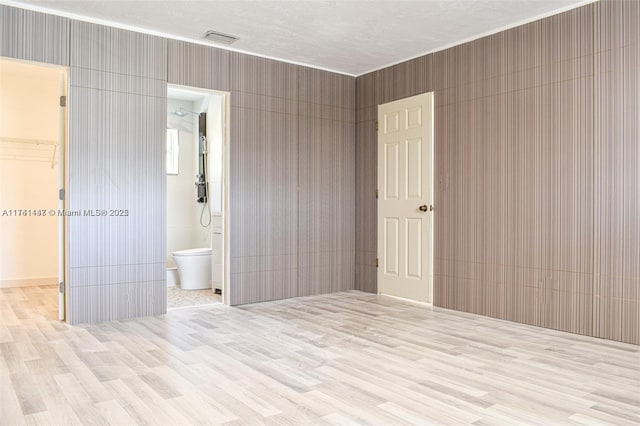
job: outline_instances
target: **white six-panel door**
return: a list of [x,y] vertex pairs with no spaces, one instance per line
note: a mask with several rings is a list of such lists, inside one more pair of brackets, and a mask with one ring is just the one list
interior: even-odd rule
[[425,302],[432,302],[433,260],[433,93],[428,93],[384,104],[378,107],[378,249],[378,270],[377,277],[379,293]]

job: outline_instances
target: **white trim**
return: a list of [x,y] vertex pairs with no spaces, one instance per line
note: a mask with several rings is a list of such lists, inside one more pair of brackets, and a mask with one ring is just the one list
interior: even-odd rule
[[[231,286],[230,261],[230,210],[229,193],[230,170],[230,149],[231,107],[230,100],[231,92],[183,85],[171,83],[167,83],[167,90],[174,88],[202,94],[206,96],[215,95],[222,96],[223,102],[223,106],[222,110],[223,114],[224,139],[223,144],[223,211],[212,215],[223,218],[223,274],[221,304],[226,305],[230,305],[230,290]],[[176,308],[166,308],[169,310],[180,309],[181,307]],[[217,287],[213,287],[214,282],[212,279],[212,290]],[[199,306],[189,306],[191,307],[200,307]]]
[[[62,288],[58,287],[58,319],[62,321],[66,320],[70,300],[68,296],[69,284],[68,279],[69,277],[67,260],[68,258],[67,248],[68,236],[70,232],[68,225],[68,217],[63,216],[58,218],[57,226],[58,230],[58,282]],[[61,103],[58,109],[59,113],[59,120],[58,139],[56,147],[58,148],[58,189],[64,193],[70,187],[67,183],[68,173],[68,117],[67,112],[69,103],[67,101],[63,106]],[[69,95],[68,84],[68,71],[67,69],[59,71],[59,95],[67,100]],[[67,205],[65,201],[69,198],[65,194],[58,202],[58,209],[64,211]],[[52,160],[52,169],[53,163],[55,156]]]
[[[421,306],[434,307],[433,303],[419,301],[415,300],[392,295],[384,293],[378,293],[378,296],[382,296],[394,299],[400,301],[416,305]],[[459,311],[454,311],[457,312]]]
[[231,92],[226,92],[223,99],[224,103],[223,109],[224,115],[223,169],[223,232],[223,265],[222,302],[226,305],[231,306],[231,290],[232,286],[231,273],[231,244],[230,239],[231,227],[230,216],[231,218],[230,189],[232,185],[230,167],[231,169],[231,158],[230,154],[231,138]]
[[357,75],[350,73],[320,66],[252,52],[227,46],[216,44],[199,39],[179,36],[155,30],[148,29],[120,23],[103,19],[95,18],[68,12],[55,10],[45,7],[26,4],[12,0],[0,0],[0,4],[18,8],[67,18],[85,22],[97,24],[130,31],[156,36],[164,38],[192,43],[218,49],[231,51],[248,55],[277,61],[294,65],[302,66],[352,77],[357,77]]
[[408,58],[389,63],[385,65],[371,69],[367,71],[356,74],[356,77],[358,77],[387,68],[428,55],[435,53],[495,34],[524,25],[530,23],[571,10],[593,3],[600,1],[598,0],[583,0],[583,1],[557,9],[519,21],[476,35],[442,46],[415,55]]
[[204,40],[174,35],[160,31],[152,30],[102,19],[90,17],[68,12],[55,10],[45,7],[22,3],[14,0],[0,0],[0,4],[77,20],[156,36],[174,40],[183,41],[218,49],[231,51],[291,64],[353,77],[358,77],[415,59],[424,56],[451,48],[475,40],[485,37],[555,15],[593,3],[600,0],[585,0],[519,21],[439,47],[396,61],[365,71],[357,73],[352,73],[315,65],[247,51],[222,45],[213,44]]

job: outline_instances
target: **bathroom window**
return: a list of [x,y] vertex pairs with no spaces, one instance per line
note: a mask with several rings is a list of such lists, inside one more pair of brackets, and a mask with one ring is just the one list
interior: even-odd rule
[[173,175],[177,175],[179,172],[179,152],[178,133],[178,129],[167,129],[167,136],[166,159],[166,168],[167,174]]

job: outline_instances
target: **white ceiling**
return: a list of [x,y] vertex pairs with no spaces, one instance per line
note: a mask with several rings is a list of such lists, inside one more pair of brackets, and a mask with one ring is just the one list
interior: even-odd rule
[[469,40],[591,2],[595,0],[390,0],[284,1],[244,0],[228,1],[216,0],[202,1],[180,0],[169,1],[129,0],[22,0],[0,2],[96,22],[209,44],[216,45],[201,38],[208,29],[237,36],[241,39],[232,45],[230,49],[354,75],[358,75]]

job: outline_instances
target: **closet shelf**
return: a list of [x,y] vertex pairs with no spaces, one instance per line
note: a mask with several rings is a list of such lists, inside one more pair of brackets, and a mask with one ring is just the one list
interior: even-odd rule
[[50,163],[52,169],[55,164],[55,157],[57,153],[58,141],[49,140],[31,139],[20,138],[0,137],[0,159],[12,159],[24,161],[34,161]]

